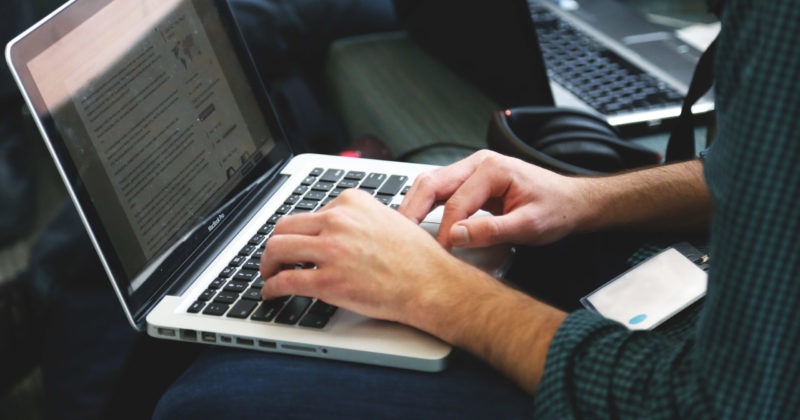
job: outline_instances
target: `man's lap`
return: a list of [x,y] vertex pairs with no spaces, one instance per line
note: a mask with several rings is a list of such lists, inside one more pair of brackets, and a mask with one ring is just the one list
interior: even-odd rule
[[532,399],[522,389],[470,355],[456,350],[447,369],[438,373],[427,373],[295,356],[214,347],[204,352],[165,393],[157,406],[154,418],[261,418],[265,417],[288,418],[529,418],[532,414]]

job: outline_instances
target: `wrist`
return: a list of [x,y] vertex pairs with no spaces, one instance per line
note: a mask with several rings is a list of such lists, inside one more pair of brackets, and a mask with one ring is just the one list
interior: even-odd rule
[[481,317],[479,313],[485,303],[494,299],[501,289],[508,288],[484,272],[453,257],[433,278],[437,279],[421,289],[405,311],[407,315],[403,322],[413,326],[456,346],[462,346],[464,331],[472,328],[474,320]]
[[602,213],[603,203],[603,195],[600,191],[600,183],[597,178],[581,177],[570,178],[574,186],[568,193],[572,199],[573,219],[573,232],[585,232],[597,230],[597,225]]

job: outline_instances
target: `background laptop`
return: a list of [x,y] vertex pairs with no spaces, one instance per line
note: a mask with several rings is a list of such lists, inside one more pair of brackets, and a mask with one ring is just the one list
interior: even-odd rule
[[[287,214],[316,210],[347,188],[361,188],[388,205],[396,205],[416,176],[431,166],[307,154],[295,156],[282,132],[225,0],[73,0],[9,43],[5,55],[132,326],[158,338],[217,344],[429,371],[441,370],[452,347],[411,327],[366,318],[310,298],[294,296],[261,303],[258,261],[276,220]],[[508,250],[501,247],[478,252],[464,251],[461,256],[490,269],[506,260]],[[433,214],[422,226],[435,232],[437,216]]]
[[[413,39],[504,107],[531,105],[556,105],[576,107],[598,113],[628,136],[646,131],[667,129],[664,123],[675,119],[680,113],[682,102],[701,52],[679,40],[671,29],[648,22],[640,13],[613,0],[557,1],[541,0],[430,0],[410,2],[407,25]],[[696,116],[713,111],[713,98],[707,95],[692,108]]]

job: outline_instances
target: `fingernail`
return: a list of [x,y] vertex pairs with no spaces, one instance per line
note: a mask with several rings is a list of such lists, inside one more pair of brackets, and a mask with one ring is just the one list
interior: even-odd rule
[[465,245],[469,243],[469,235],[468,231],[466,227],[462,225],[456,225],[451,228],[450,236],[452,243],[456,246],[460,246]]

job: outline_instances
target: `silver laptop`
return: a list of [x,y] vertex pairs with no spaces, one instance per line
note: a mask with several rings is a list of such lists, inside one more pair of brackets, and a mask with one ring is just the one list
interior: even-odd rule
[[[293,156],[291,146],[284,137],[225,0],[72,0],[8,44],[6,57],[132,326],[158,338],[206,343],[428,371],[443,370],[451,346],[408,326],[367,318],[308,297],[294,296],[262,302],[258,293],[262,284],[257,265],[276,220],[285,215],[319,209],[346,188],[364,189],[389,206],[397,206],[416,176],[431,166],[307,154]],[[508,258],[507,248],[462,252],[461,256],[492,271]],[[441,215],[431,214],[422,226],[435,232]]]
[[[677,37],[673,29],[650,22],[638,11],[616,0],[527,0],[550,81],[555,103],[562,106],[573,106],[602,114],[610,123],[623,129],[656,128],[680,115],[682,103],[701,52]],[[713,94],[707,94],[692,107],[694,115],[702,115],[714,110]]]
[[[555,105],[579,108],[601,115],[626,136],[665,129],[664,123],[680,116],[682,103],[701,52],[679,40],[671,29],[648,22],[638,11],[612,0],[418,0],[407,12],[406,27],[414,40],[504,108],[535,105]],[[713,99],[709,94],[693,106],[694,114],[700,116],[713,110]]]

